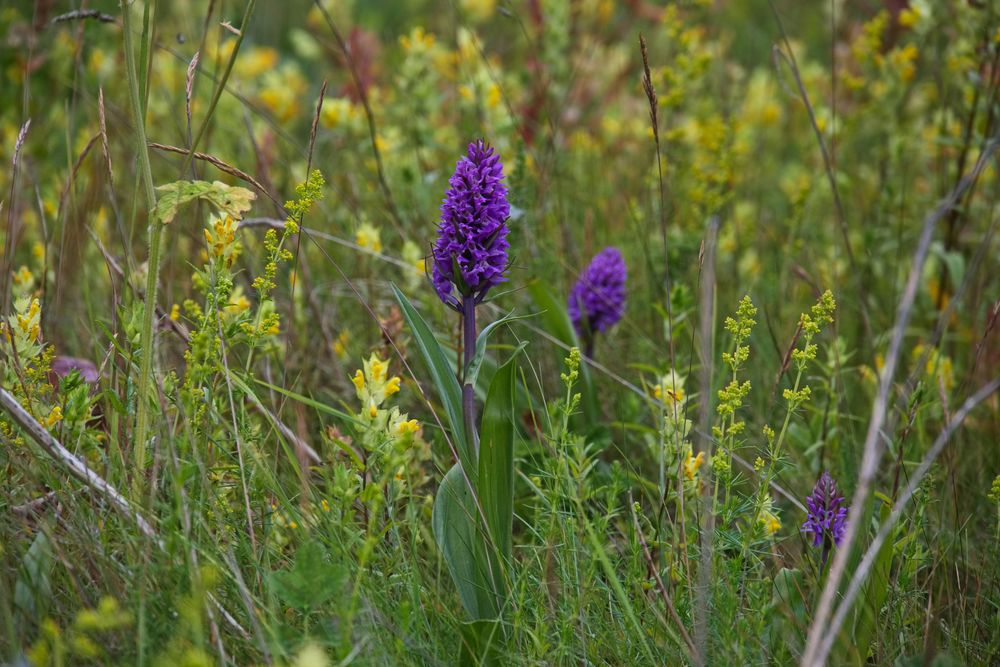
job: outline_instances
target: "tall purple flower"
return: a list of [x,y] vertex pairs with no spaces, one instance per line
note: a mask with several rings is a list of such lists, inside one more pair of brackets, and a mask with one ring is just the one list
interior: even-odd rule
[[624,313],[625,299],[625,286],[627,271],[623,256],[616,247],[607,247],[594,257],[571,291],[568,300],[568,311],[575,330],[589,343],[594,333],[605,331],[618,322]]
[[[457,309],[470,296],[475,304],[481,302],[490,288],[505,281],[504,273],[508,262],[507,220],[510,211],[504,182],[503,165],[492,147],[481,139],[469,144],[467,155],[459,159],[449,182],[450,187],[441,207],[441,219],[438,230],[438,238],[433,250],[434,265],[432,277],[435,289],[443,302]],[[452,294],[456,287],[461,299]]]
[[839,546],[846,529],[846,521],[848,510],[843,496],[838,492],[835,481],[828,472],[824,472],[816,484],[811,495],[806,498],[806,504],[808,508],[807,518],[801,529],[803,533],[811,533],[813,546],[818,547],[825,544],[829,546],[828,539],[832,539],[834,545]]

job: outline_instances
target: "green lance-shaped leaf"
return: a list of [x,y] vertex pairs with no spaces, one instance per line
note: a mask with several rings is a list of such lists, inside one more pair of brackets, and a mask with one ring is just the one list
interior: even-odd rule
[[474,476],[476,472],[475,458],[468,444],[469,440],[465,431],[462,408],[462,392],[452,368],[441,346],[426,322],[412,304],[394,284],[393,289],[402,311],[403,315],[409,326],[443,404],[459,458],[467,474]]
[[434,505],[432,522],[434,535],[464,606],[473,620],[496,618],[498,611],[495,602],[496,598],[489,584],[488,569],[483,569],[480,564],[484,560],[482,545],[484,535],[480,528],[482,524],[472,490],[462,472],[461,464],[457,463],[447,473],[438,490]]
[[513,461],[514,435],[514,392],[516,368],[515,358],[511,358],[494,374],[485,403],[480,436],[479,480],[478,490],[480,501],[487,524],[487,533],[484,537],[484,554],[488,560],[483,569],[490,573],[493,591],[497,598],[497,607],[502,609],[506,591],[506,570],[511,564],[514,478]]
[[242,187],[228,185],[220,181],[209,182],[182,180],[156,187],[160,194],[156,204],[154,215],[162,224],[168,224],[174,219],[180,206],[197,199],[205,200],[212,204],[221,212],[238,219],[251,208],[251,203],[255,196],[254,192]]

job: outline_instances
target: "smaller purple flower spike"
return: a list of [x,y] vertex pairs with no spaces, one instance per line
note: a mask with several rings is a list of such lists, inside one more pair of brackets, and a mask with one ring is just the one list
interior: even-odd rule
[[825,544],[827,539],[832,539],[834,545],[839,546],[842,540],[846,527],[846,520],[848,512],[844,497],[838,492],[835,481],[828,472],[824,472],[816,484],[811,495],[806,498],[807,512],[807,518],[801,529],[803,533],[808,533],[812,535],[812,543],[815,548]]
[[[500,156],[482,139],[468,145],[467,155],[458,160],[455,170],[449,181],[450,186],[443,201],[437,240],[433,249],[433,269],[432,280],[436,291],[444,303],[457,309],[470,296],[475,304],[481,302],[489,289],[505,281],[504,273],[508,263],[507,219],[510,211]],[[461,300],[452,293],[456,287]]]
[[624,259],[620,251],[614,247],[607,247],[594,257],[571,291],[568,300],[568,310],[572,323],[578,334],[589,341],[595,332],[604,332],[620,320],[624,312],[626,294],[625,289],[627,271]]

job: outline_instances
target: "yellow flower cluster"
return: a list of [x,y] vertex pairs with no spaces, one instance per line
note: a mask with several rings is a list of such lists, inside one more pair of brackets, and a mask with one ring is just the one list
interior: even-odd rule
[[759,510],[757,518],[758,522],[763,526],[765,531],[768,536],[772,535],[780,529],[782,524],[773,507],[772,499],[768,495]]
[[41,313],[39,299],[25,296],[17,300],[14,305],[14,313],[8,317],[8,323],[0,323],[0,335],[5,342],[13,346],[22,361],[34,358],[41,351],[40,340],[40,317]]
[[370,250],[375,253],[381,253],[382,249],[382,244],[379,229],[367,222],[360,225],[356,233],[355,242],[359,247]]
[[388,361],[381,360],[376,353],[372,353],[368,360],[363,362],[363,369],[358,369],[352,379],[358,397],[362,403],[362,409],[359,416],[370,424],[373,433],[387,433],[390,439],[405,439],[418,433],[421,427],[417,419],[409,419],[407,414],[400,412],[397,407],[385,408],[384,404],[387,398],[399,392],[401,379],[397,376],[389,376],[388,371]]
[[701,466],[704,464],[705,456],[704,452],[700,452],[695,456],[689,444],[683,465],[685,478],[690,481],[694,481]]
[[210,220],[209,225],[204,231],[204,236],[209,248],[212,257],[221,261],[226,268],[231,268],[241,250],[240,244],[236,241],[237,223],[231,216],[227,215],[223,218],[214,218]]
[[654,397],[668,405],[675,406],[685,402],[684,378],[675,371],[671,370],[661,377],[660,382],[652,386],[652,392]]
[[352,379],[358,396],[364,407],[362,414],[373,420],[379,415],[379,409],[386,399],[400,390],[400,378],[396,376],[388,377],[388,362],[380,359],[376,353],[372,353],[369,359],[363,362],[363,369],[358,369]]

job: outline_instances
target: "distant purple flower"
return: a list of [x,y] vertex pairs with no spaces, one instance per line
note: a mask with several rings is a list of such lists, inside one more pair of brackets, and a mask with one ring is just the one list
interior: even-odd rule
[[824,544],[825,539],[832,538],[834,545],[839,546],[844,535],[848,510],[843,496],[838,492],[835,482],[828,472],[824,472],[816,484],[811,495],[806,498],[807,512],[807,519],[801,529],[803,533],[811,533],[813,546],[817,547]]
[[476,303],[481,301],[488,289],[505,281],[504,272],[508,264],[507,219],[510,213],[506,187],[503,183],[503,166],[495,150],[481,139],[468,146],[468,153],[458,161],[442,206],[437,241],[433,249],[433,284],[442,302],[457,308],[460,300],[451,293],[456,286],[462,299],[472,297]]
[[596,332],[603,332],[615,324],[623,315],[625,303],[625,286],[627,271],[623,257],[617,248],[607,247],[594,257],[571,291],[568,300],[568,311],[574,327],[580,335],[589,336]]

